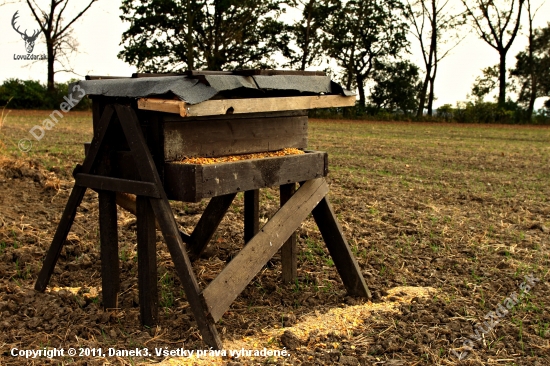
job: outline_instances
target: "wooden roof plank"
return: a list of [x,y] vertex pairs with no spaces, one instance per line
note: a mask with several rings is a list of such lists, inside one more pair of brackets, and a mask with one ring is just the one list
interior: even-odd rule
[[328,95],[322,95],[320,96],[280,97],[272,98],[232,99],[208,100],[194,105],[186,103],[182,101],[158,99],[159,98],[140,98],[138,101],[138,108],[140,109],[171,113],[178,113],[183,117],[192,117],[234,114],[302,110],[320,108],[343,107],[355,106],[356,96]]
[[175,100],[171,100],[155,98],[139,98],[138,101],[138,109],[147,110],[170,113],[174,113],[179,114],[180,112],[180,104],[185,102]]

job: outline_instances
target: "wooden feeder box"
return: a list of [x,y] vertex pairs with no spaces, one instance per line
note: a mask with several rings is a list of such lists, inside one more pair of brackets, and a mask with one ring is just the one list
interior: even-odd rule
[[[326,196],[329,189],[324,177],[328,174],[328,153],[308,150],[308,109],[353,106],[356,97],[321,73],[263,70],[242,70],[231,72],[194,71],[170,76],[136,74],[131,78],[90,77],[76,85],[93,99],[94,138],[86,148],[86,159],[74,170],[75,183],[35,286],[38,291],[45,290],[86,189],[90,188],[98,191],[102,272],[103,306],[116,309],[119,284],[117,221],[117,204],[135,213],[137,218],[138,279],[141,321],[149,326],[157,324],[158,310],[155,226],[162,232],[203,339],[209,346],[220,349],[223,345],[214,325],[264,265],[281,249],[283,282],[292,282],[296,278],[297,252],[295,230],[312,213],[348,293],[357,296],[370,297],[370,293]],[[204,250],[238,192],[244,192],[244,247],[206,288],[200,289],[191,264]],[[211,199],[191,236],[179,231],[168,200],[197,202],[206,198]],[[259,188],[280,186],[281,208],[263,227],[259,227]],[[303,149],[303,154],[288,155],[208,164],[183,164],[183,158],[208,158],[279,151],[287,148]]]

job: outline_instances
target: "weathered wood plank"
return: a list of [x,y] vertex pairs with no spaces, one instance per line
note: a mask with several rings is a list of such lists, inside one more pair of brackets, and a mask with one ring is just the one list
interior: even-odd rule
[[230,99],[210,100],[194,105],[187,104],[183,101],[180,105],[180,115],[183,117],[231,114],[283,111],[322,108],[355,106],[356,96],[327,95],[325,96],[276,97],[272,98],[238,99]]
[[140,181],[141,177],[139,174],[135,160],[132,155],[130,151],[114,151],[111,156],[111,174],[113,177],[130,180],[135,180]]
[[[188,70],[182,73],[184,74],[170,73],[136,73],[132,74],[132,78],[152,77],[173,76],[186,75],[190,76],[211,75],[241,75],[245,76],[260,75],[266,75],[270,76],[277,75],[283,75],[326,76],[326,73],[322,71],[311,71],[289,70],[270,70],[248,69],[244,69],[242,70],[225,71],[205,70]],[[96,78],[117,78],[115,77],[104,77],[100,76]],[[86,79],[89,80],[87,75]]]
[[94,124],[94,135],[90,143],[90,147],[79,172],[87,174],[92,172],[93,169],[99,162],[98,156],[103,145],[107,131],[111,125],[111,120],[114,113],[114,109],[112,105],[108,105],[103,108],[98,108],[101,112],[101,117],[97,120],[97,124]]
[[124,193],[117,193],[116,196],[116,202],[118,206],[135,215],[136,215],[137,211],[136,202],[136,197],[133,195],[128,194]]
[[234,73],[231,71],[226,71],[208,70],[188,70],[184,72],[185,75],[192,76],[211,75],[230,75]]
[[158,77],[177,76],[181,76],[184,74],[172,73],[133,73],[132,76],[132,78],[136,78],[153,77]]
[[48,284],[62,249],[75,217],[77,209],[81,202],[87,188],[75,186],[72,190],[58,225],[53,239],[43,263],[35,285],[35,291],[44,292]]
[[118,241],[117,219],[116,196],[115,192],[103,191],[99,191],[98,197],[99,203],[99,215],[101,258],[102,287],[103,305],[105,309],[118,308],[118,294],[120,287]]
[[[296,232],[294,232],[284,244],[281,249],[282,277],[283,282],[287,283],[291,283],[295,281],[297,277],[297,239]],[[280,202],[281,208],[289,200],[296,190],[296,183],[291,183],[280,186]]]
[[371,298],[371,294],[361,273],[360,268],[343,233],[342,229],[326,196],[319,203],[312,212],[315,220],[329,251],[340,276],[347,290],[350,295]]
[[209,346],[218,349],[222,349],[222,343],[215,327],[215,322],[199,296],[200,290],[198,283],[192,269],[192,264],[186,252],[186,249],[178,230],[167,199],[151,199],[151,203],[156,216],[159,223],[173,262],[179,278],[183,285],[186,297],[194,316],[204,341]]
[[225,195],[212,198],[206,208],[191,235],[190,240],[190,244],[188,247],[192,259],[199,257],[207,246],[220,223],[228,210],[236,195],[236,193]]
[[[99,126],[102,115],[104,111],[105,105],[102,99],[98,98],[94,98],[93,100],[92,98],[92,123],[93,131],[95,132]],[[84,144],[85,150],[85,156],[87,156],[91,146],[91,142],[88,142]]]
[[125,76],[106,76],[90,75],[86,75],[85,78],[85,80],[97,80],[116,79],[129,79],[129,77]]
[[312,71],[290,70],[235,70],[232,74],[246,76],[260,75],[264,76],[285,75],[309,76],[326,76],[326,73],[323,71]]
[[156,198],[160,198],[160,194],[156,185],[152,183],[115,178],[101,176],[81,173],[75,174],[75,185],[90,188],[96,190],[102,190],[128,193]]
[[[135,215],[137,214],[136,201],[136,196],[124,193],[120,193],[116,192],[116,202],[118,206]],[[187,234],[180,231],[180,235],[183,241],[187,244],[191,244],[192,242],[190,235]],[[161,230],[160,225],[155,221],[155,225],[158,230]]]
[[[355,106],[356,96],[328,95],[321,95],[319,96],[279,97],[268,98],[208,100],[198,104],[192,105],[181,101],[179,105],[180,108],[179,113],[182,117],[205,116],[213,115],[236,114],[263,112],[285,111],[320,108],[343,107]],[[159,99],[147,98],[140,98],[138,101],[138,108],[141,109],[153,110],[166,112],[166,106]],[[170,111],[174,108],[170,106]]]
[[244,242],[247,243],[258,233],[259,229],[259,190],[258,189],[254,190],[246,191],[244,193]]
[[307,115],[301,116],[232,119],[211,121],[175,122],[164,122],[164,157],[165,161],[179,160],[185,157],[214,157],[279,150],[285,148],[296,148],[303,149],[307,147],[308,121]]
[[[164,181],[164,138],[162,117],[160,113],[145,111],[136,111],[141,115],[137,117],[141,120],[147,120],[147,126],[143,133],[147,135],[146,141],[155,164],[161,181]],[[142,121],[142,126],[144,125]]]
[[182,117],[176,114],[162,113],[162,120],[165,122],[172,122],[185,123],[195,121],[209,122],[210,121],[228,121],[246,119],[255,119],[257,120],[265,118],[282,117],[308,116],[308,110],[295,110],[293,111],[285,111],[265,112],[231,115],[224,114],[224,115],[209,116],[189,117]]
[[141,321],[143,325],[149,326],[153,326],[157,324],[158,316],[158,300],[157,277],[156,246],[156,242],[155,217],[148,198],[142,196],[138,196],[136,201],[137,235],[138,267],[138,278],[139,298]]
[[306,182],[271,219],[264,226],[258,233],[222,271],[203,292],[202,295],[212,316],[216,321],[221,318],[230,305],[266,263],[279,249],[311,211],[330,190],[323,177]]
[[[205,197],[201,189],[198,193],[197,188],[201,186],[202,169],[200,166],[187,164],[165,163],[165,171],[164,188],[166,193],[170,200],[174,200],[186,202],[200,202],[201,199],[213,197],[217,195],[215,193]],[[227,191],[218,195],[228,194],[233,192]]]
[[91,145],[91,142],[86,142],[88,143],[84,143],[84,153],[85,157],[87,155]]
[[261,188],[278,186],[292,182],[309,180],[326,176],[326,152],[307,152],[306,154],[267,158],[246,160],[234,162],[205,165],[199,165],[172,163],[165,163],[165,189],[170,199],[191,202],[197,202],[204,198],[212,197],[232,193],[253,190]]
[[[206,344],[216,349],[222,349],[222,343],[215,327],[214,321],[208,312],[199,294],[200,290],[197,280],[192,270],[192,265],[179,232],[169,203],[163,190],[161,190],[162,198],[158,199],[151,198],[150,202],[162,232],[179,278],[183,285],[186,297],[194,314],[198,327]],[[159,188],[162,184],[152,157],[148,150],[135,113],[132,108],[127,106],[117,105],[116,110],[129,145],[137,164],[142,179],[155,183]]]
[[151,110],[160,112],[180,114],[180,105],[182,102],[177,100],[173,100],[156,98],[142,98],[138,100],[138,108],[144,110]]

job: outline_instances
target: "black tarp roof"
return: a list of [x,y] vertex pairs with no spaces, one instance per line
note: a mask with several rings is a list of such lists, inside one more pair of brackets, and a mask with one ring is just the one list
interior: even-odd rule
[[[199,78],[188,76],[169,76],[91,80],[86,80],[75,83],[89,96],[98,95],[112,97],[128,97],[135,98],[167,95],[172,94],[190,104],[197,104],[217,96],[226,97],[235,97],[288,96],[330,94],[355,95],[338,84],[330,80],[329,76],[289,75],[254,75],[250,76],[234,75],[203,75]],[[69,90],[74,90],[72,85]]]

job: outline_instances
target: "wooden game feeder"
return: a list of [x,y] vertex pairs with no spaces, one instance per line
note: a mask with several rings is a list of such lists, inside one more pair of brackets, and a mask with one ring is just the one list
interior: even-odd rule
[[[83,163],[74,169],[75,183],[36,282],[35,289],[44,292],[86,190],[90,188],[98,192],[101,253],[103,304],[105,308],[116,308],[119,288],[119,264],[117,226],[117,202],[126,207],[133,205],[125,194],[135,194],[135,211],[137,220],[138,281],[141,322],[151,327],[158,320],[158,307],[155,222],[162,233],[205,344],[218,349],[223,345],[214,325],[266,263],[281,249],[283,281],[290,282],[296,278],[296,230],[311,212],[347,291],[352,296],[371,297],[368,288],[327,198],[329,188],[324,178],[328,172],[327,153],[310,150],[300,154],[203,165],[179,163],[183,157],[212,157],[273,151],[288,148],[306,149],[307,145],[308,109],[353,106],[356,98],[321,73],[246,70],[232,72],[193,71],[181,76],[135,75],[131,78],[88,77],[70,89],[85,91],[93,100],[94,135]],[[244,192],[244,236],[246,245],[204,289],[200,289],[191,262],[203,252],[238,192]],[[211,198],[191,236],[179,231],[168,200],[198,202],[204,198]],[[263,227],[259,228],[259,188],[279,186],[281,207]]]

